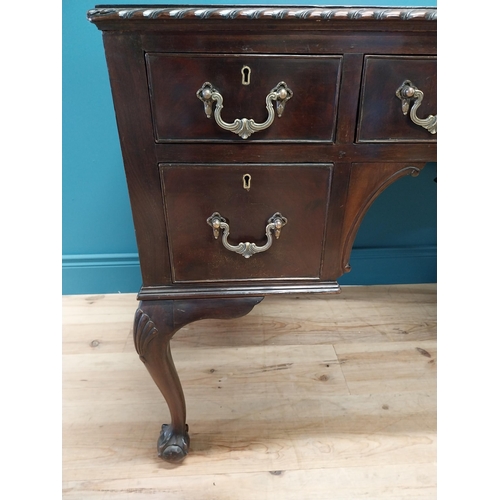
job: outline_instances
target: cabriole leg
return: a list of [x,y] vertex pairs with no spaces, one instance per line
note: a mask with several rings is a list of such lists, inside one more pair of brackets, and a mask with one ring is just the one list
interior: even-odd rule
[[157,444],[158,456],[164,460],[173,463],[181,462],[188,453],[190,440],[186,423],[186,407],[182,387],[171,355],[170,340],[179,329],[193,321],[212,318],[224,319],[235,318],[246,315],[264,297],[247,297],[243,298],[167,300],[149,300],[141,302],[136,312],[134,323],[134,341],[137,352],[166,401],[171,415],[171,424],[163,424]]

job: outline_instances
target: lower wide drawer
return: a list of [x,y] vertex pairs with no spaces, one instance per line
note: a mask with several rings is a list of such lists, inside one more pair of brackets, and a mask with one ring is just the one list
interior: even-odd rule
[[[313,278],[320,278],[328,203],[333,172],[333,164],[252,164],[210,165],[160,164],[168,242],[174,282],[214,282],[218,281]],[[206,221],[215,213],[220,214],[221,219],[228,227],[222,225],[216,240],[213,226]],[[281,214],[283,223],[278,240],[276,236],[276,227],[266,230],[271,218],[277,213]],[[256,245],[257,254],[247,245],[237,245],[247,243]],[[240,248],[244,253],[237,253],[234,248]]]

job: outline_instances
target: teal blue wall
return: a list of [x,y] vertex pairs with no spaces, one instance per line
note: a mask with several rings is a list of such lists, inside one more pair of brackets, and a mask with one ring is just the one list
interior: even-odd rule
[[[141,283],[136,244],[104,54],[101,35],[97,28],[86,20],[86,12],[97,3],[84,0],[63,0],[63,235],[63,294],[90,294],[138,291]],[[418,178],[403,178],[386,190],[375,202],[366,216],[357,235],[351,259],[352,271],[338,281],[343,284],[419,283],[436,281],[436,164],[428,164]],[[436,6],[436,1],[388,1],[347,2],[348,5],[420,6]],[[304,0],[280,2],[234,1],[240,4],[305,4]],[[100,3],[113,4],[132,4],[138,1],[117,1],[107,0]],[[183,3],[163,1],[142,2],[153,4]],[[333,4],[317,0],[309,3],[314,5]],[[193,1],[192,4],[225,3]]]

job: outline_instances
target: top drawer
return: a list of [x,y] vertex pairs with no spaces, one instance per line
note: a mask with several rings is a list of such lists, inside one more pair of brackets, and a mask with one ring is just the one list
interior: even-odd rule
[[282,116],[278,117],[276,100],[271,102],[275,116],[268,128],[255,132],[249,137],[248,141],[333,141],[337,110],[338,93],[342,58],[338,56],[238,55],[180,54],[146,53],[146,60],[155,137],[156,142],[187,141],[244,141],[242,137],[220,127],[215,121],[216,101],[212,105],[212,117],[207,119],[203,102],[196,93],[208,81],[223,98],[223,109],[220,114],[223,121],[229,124],[238,119],[252,119],[258,124],[266,123],[270,115],[266,107],[266,98],[280,82],[284,82],[294,95],[286,101]]
[[[396,96],[396,92],[405,80],[410,80],[414,86],[423,92],[424,96],[416,113],[418,118],[422,119],[437,114],[436,83],[436,57],[366,56],[364,65],[360,111],[357,135],[357,142],[435,142],[438,134],[432,134],[421,126],[414,123],[410,117],[410,111],[405,115],[402,110],[402,101]],[[410,107],[415,104],[412,100]]]

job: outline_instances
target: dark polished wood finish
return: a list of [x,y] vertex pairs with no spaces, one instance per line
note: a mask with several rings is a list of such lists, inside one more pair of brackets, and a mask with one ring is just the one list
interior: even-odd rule
[[[194,142],[209,142],[234,141],[234,134],[214,127],[213,120],[200,120],[200,101],[192,99],[192,88],[198,89],[208,80],[222,93],[224,100],[223,118],[229,122],[242,117],[251,117],[258,122],[263,122],[267,117],[264,97],[286,76],[286,82],[294,94],[307,97],[298,100],[292,99],[287,104],[282,119],[276,119],[271,127],[252,136],[252,141],[319,141],[332,142],[336,119],[341,60],[341,56],[313,56],[234,54],[221,56],[216,54],[181,54],[147,53],[146,58],[148,77],[151,89],[151,103],[156,142],[178,142],[184,140]],[[249,85],[242,85],[241,68],[246,65],[251,68]]]
[[165,399],[168,405],[171,416],[171,421],[169,425],[163,423],[157,446],[159,457],[170,462],[179,462],[184,458],[188,451],[190,441],[186,421],[186,406],[180,381],[172,359],[170,341],[176,332],[185,325],[197,320],[215,318],[228,319],[244,316],[254,308],[264,297],[239,298],[204,299],[188,300],[159,300],[141,301],[135,316],[134,327],[134,339],[136,350]]
[[[165,165],[161,164],[160,171],[164,193],[167,227],[167,235],[170,243],[172,267],[174,272],[172,278],[175,283],[238,280],[287,279],[300,278],[319,279],[321,273],[323,242],[333,168],[333,164],[245,164]],[[261,245],[265,243],[265,228],[268,218],[276,212],[282,213],[289,221],[282,231],[279,239],[274,241],[270,250],[249,259],[242,258],[223,249],[220,239],[216,241],[205,220],[216,211],[220,212],[230,223],[230,244],[249,241]],[[251,176],[250,190],[243,189],[242,180],[245,175]],[[308,255],[307,259],[290,259],[291,254]],[[183,186],[173,191],[169,186]]]
[[419,116],[426,116],[436,113],[437,107],[436,90],[437,57],[366,56],[365,61],[360,108],[360,115],[358,135],[358,142],[390,142],[397,141],[408,142],[423,141],[427,142],[436,141],[437,134],[433,135],[421,127],[413,123],[407,124],[407,117],[401,112],[401,102],[397,99],[392,99],[389,103],[385,97],[400,86],[402,74],[420,89],[425,89],[423,101],[419,109]]
[[[436,8],[277,7],[123,6],[97,6],[87,16],[102,31],[138,245],[143,282],[133,332],[138,353],[168,403],[172,423],[163,426],[158,443],[159,457],[171,462],[181,461],[189,450],[185,402],[170,351],[170,339],[184,324],[204,318],[234,318],[248,313],[265,295],[282,293],[341,292],[336,280],[350,270],[349,257],[359,224],[375,199],[385,188],[403,175],[417,175],[427,162],[436,160],[436,137],[404,115],[396,90],[407,79],[425,93],[417,115],[420,119],[436,113]],[[265,98],[281,80],[294,92],[282,115],[269,126],[245,139],[219,126],[213,116],[208,119],[197,91],[209,81],[225,99],[221,117],[230,124],[234,119],[251,118],[260,124],[268,118]],[[269,217],[278,212],[288,219],[277,240],[271,229],[272,247],[248,258],[226,249],[206,220],[218,211],[230,225],[229,245],[248,242],[261,247],[269,240],[265,232]],[[251,68],[249,86],[242,81],[243,66]],[[249,190],[243,184],[244,175],[252,176]]]

